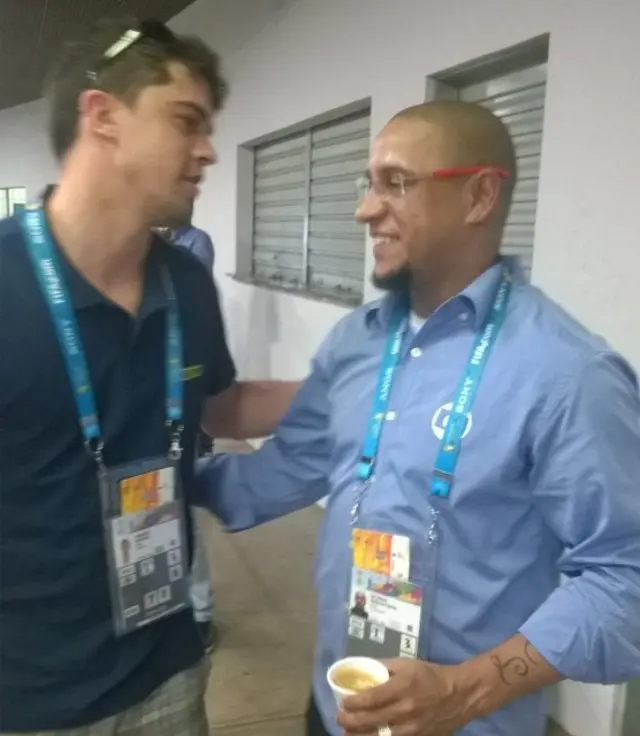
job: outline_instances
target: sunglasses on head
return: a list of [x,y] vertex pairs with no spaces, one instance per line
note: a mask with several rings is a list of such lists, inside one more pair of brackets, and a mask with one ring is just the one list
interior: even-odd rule
[[176,37],[170,29],[162,22],[152,19],[141,21],[136,28],[131,28],[126,31],[102,53],[99,60],[93,69],[87,71],[88,78],[95,83],[99,74],[111,63],[134,45],[145,39],[153,41],[164,46],[168,46],[176,42]]

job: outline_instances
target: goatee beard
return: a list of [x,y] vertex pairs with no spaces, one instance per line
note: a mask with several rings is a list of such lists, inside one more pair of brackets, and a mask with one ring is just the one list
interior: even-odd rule
[[409,293],[412,281],[411,270],[406,267],[381,276],[374,272],[371,278],[373,285],[378,289],[389,292],[403,294]]

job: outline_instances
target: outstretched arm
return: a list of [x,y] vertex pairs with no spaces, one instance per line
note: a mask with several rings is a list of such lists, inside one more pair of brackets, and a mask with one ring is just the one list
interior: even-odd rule
[[202,426],[209,435],[215,438],[243,439],[262,438],[272,434],[288,409],[302,383],[298,382],[273,381],[235,381],[227,390],[216,396],[207,399],[202,420]]
[[328,494],[332,442],[329,424],[330,412],[327,376],[320,360],[315,360],[311,375],[300,389],[274,436],[257,451],[249,454],[230,454],[217,456],[201,461],[196,472],[196,504],[206,507],[218,516],[229,529],[235,531],[245,529],[311,505]]

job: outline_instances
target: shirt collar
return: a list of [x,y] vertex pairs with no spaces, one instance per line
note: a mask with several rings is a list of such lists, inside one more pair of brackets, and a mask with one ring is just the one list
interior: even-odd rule
[[[507,269],[514,283],[524,283],[523,269],[518,258],[510,256],[501,256],[497,262],[485,271],[457,295],[448,301],[446,305],[456,301],[464,302],[473,311],[475,324],[478,329],[483,324],[491,307],[503,270]],[[365,318],[367,326],[375,324],[383,329],[387,329],[392,315],[397,308],[401,308],[406,300],[404,295],[390,293],[368,306],[366,311]]]
[[172,231],[173,238],[178,239],[185,236],[190,233],[193,229],[193,225],[184,225]]

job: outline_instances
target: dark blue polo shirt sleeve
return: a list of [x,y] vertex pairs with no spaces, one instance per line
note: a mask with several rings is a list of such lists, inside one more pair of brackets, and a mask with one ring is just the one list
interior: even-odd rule
[[221,393],[230,387],[236,379],[236,368],[227,344],[226,335],[217,288],[212,279],[207,279],[206,295],[208,307],[206,311],[205,319],[208,323],[208,339],[210,343],[211,357],[207,364],[205,372],[205,392],[207,396],[214,396]]

